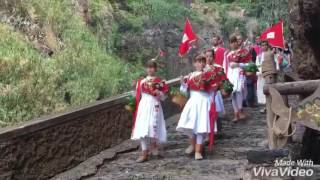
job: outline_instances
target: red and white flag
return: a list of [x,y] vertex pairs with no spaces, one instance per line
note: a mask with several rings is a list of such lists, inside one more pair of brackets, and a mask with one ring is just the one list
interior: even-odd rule
[[282,48],[284,49],[285,43],[284,44],[283,27],[283,21],[280,21],[280,22],[267,29],[263,32],[262,33],[260,37],[261,40],[267,40],[271,46]]
[[180,45],[179,50],[179,56],[181,56],[181,57],[187,53],[191,47],[190,48],[190,43],[196,40],[197,38],[196,34],[193,32],[192,27],[189,20],[187,19],[186,18],[185,28],[184,26],[184,31],[183,35],[182,42]]

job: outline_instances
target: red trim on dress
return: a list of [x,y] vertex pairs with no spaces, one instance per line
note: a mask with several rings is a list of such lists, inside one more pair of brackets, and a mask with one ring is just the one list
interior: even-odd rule
[[[217,119],[218,115],[217,110],[216,112],[215,99],[214,99],[213,99],[213,100],[210,106],[209,116],[210,120],[210,130],[211,132],[209,134],[209,150],[211,151],[213,149],[214,143],[214,135],[215,131],[214,133],[215,120]],[[215,97],[216,93],[215,92],[213,98],[216,98]]]

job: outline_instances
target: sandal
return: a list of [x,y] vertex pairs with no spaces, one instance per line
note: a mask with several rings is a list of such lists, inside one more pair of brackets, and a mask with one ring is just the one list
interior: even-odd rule
[[140,156],[136,161],[136,163],[142,163],[147,161],[149,159],[145,156]]

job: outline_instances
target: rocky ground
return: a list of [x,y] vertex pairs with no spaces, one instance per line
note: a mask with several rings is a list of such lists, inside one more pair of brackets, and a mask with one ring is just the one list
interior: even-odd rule
[[205,151],[205,159],[201,161],[195,161],[192,157],[184,155],[184,151],[187,146],[187,138],[181,134],[175,131],[175,129],[179,115],[174,116],[167,120],[168,136],[168,142],[165,146],[164,155],[163,159],[152,158],[148,162],[139,164],[135,162],[140,152],[137,148],[137,144],[132,143],[129,141],[119,146],[101,153],[85,162],[73,169],[56,176],[52,179],[76,179],[99,180],[120,179],[118,180],[145,179],[161,179],[202,180],[213,180],[254,179],[251,172],[254,166],[261,166],[272,167],[271,164],[252,165],[248,163],[247,154],[248,150],[257,150],[266,149],[266,128],[265,115],[259,112],[260,107],[254,108],[246,108],[248,118],[235,124],[231,122],[232,111],[231,102],[226,102],[227,115],[223,120],[223,131],[217,138],[215,142],[215,148],[213,152]]

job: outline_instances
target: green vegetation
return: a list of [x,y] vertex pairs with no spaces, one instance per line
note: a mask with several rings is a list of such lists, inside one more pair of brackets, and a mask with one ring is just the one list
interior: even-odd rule
[[132,96],[127,97],[127,104],[125,105],[125,109],[131,112],[133,112],[136,108],[136,101],[135,97],[131,95]]
[[0,124],[4,126],[27,120],[45,114],[62,111],[71,106],[76,106],[85,104],[92,101],[123,92],[128,90],[131,81],[139,70],[109,53],[105,52],[104,47],[100,45],[98,39],[91,31],[89,27],[85,25],[80,17],[76,15],[70,6],[69,1],[58,1],[45,0],[41,1],[31,1],[26,7],[33,7],[38,16],[42,26],[52,26],[62,41],[63,46],[56,50],[53,55],[49,57],[36,50],[30,42],[19,32],[4,24],[0,24],[0,62],[1,66],[0,77],[0,87],[1,91],[0,102]]
[[249,64],[248,62],[244,68],[244,71],[249,72],[253,72],[254,73],[259,71],[259,70],[255,63],[250,62]]
[[35,47],[35,43],[29,40],[28,33],[21,29],[23,25],[18,23],[13,26],[0,21],[0,127],[14,124],[47,114],[64,111],[70,107],[77,106],[130,90],[132,80],[143,74],[143,64],[151,53],[148,49],[140,47],[142,51],[137,52],[133,58],[125,60],[118,56],[118,51],[124,36],[141,36],[146,23],[166,23],[173,20],[181,19],[192,11],[178,4],[178,0],[171,1],[167,0],[136,1],[132,0],[127,3],[127,10],[120,9],[115,2],[103,0],[92,0],[89,5],[90,19],[89,25],[87,25],[81,13],[71,1],[65,0],[32,0],[23,2],[13,1],[8,6],[8,15],[14,11],[17,18],[23,17],[23,21],[30,22],[38,25],[40,30],[34,32],[47,34],[44,42],[54,53],[50,57]]
[[[288,0],[279,1],[277,0],[271,0],[267,1],[263,0],[204,0],[210,7],[215,9],[219,12],[220,16],[219,23],[221,27],[222,36],[227,37],[234,32],[236,26],[243,35],[247,35],[246,33],[248,29],[246,24],[249,18],[253,18],[257,20],[258,25],[253,33],[256,35],[258,35],[265,29],[270,25],[279,21],[280,20],[284,20],[285,24],[284,29],[285,36],[288,37],[289,33],[288,26]],[[240,15],[241,9],[244,9],[244,17],[239,16],[239,17],[230,16],[228,13],[231,11],[238,12]]]
[[194,15],[194,13],[189,9],[183,6],[179,1],[173,0],[147,0],[149,1],[141,0],[129,0],[128,4],[131,9],[131,11],[136,17],[140,17],[144,19],[145,20],[150,20],[157,23],[170,22],[174,20],[179,20],[183,19],[187,16]]
[[221,87],[219,88],[228,94],[231,94],[233,91],[233,84],[228,80],[223,80],[222,83]]
[[[131,88],[131,81],[144,73],[143,66],[144,62],[150,58],[155,56],[157,49],[141,42],[144,38],[145,29],[152,27],[165,28],[170,29],[183,26],[185,16],[189,17],[192,22],[200,24],[205,15],[195,11],[188,7],[184,6],[180,0],[130,0],[126,1],[104,0],[77,1],[61,0],[31,0],[25,1],[13,0],[0,3],[0,13],[7,15],[8,20],[1,19],[0,26],[0,126],[8,126],[29,120],[47,114],[63,111],[69,108],[81,105],[127,91]],[[205,4],[219,11],[219,20],[222,32],[226,36],[234,30],[235,26],[239,27],[242,32],[246,31],[245,21],[231,16],[226,12],[233,10],[237,11],[241,8],[245,8],[251,16],[258,16],[263,1],[251,6],[249,1],[216,1]],[[258,18],[264,19],[263,23],[267,22],[268,12],[263,12]],[[166,78],[168,73],[166,69],[161,69],[159,73]],[[47,53],[45,49],[50,49],[52,53]],[[198,0],[197,3],[204,3],[204,0]],[[87,5],[78,2],[90,2]],[[130,46],[130,52],[126,51]]]

